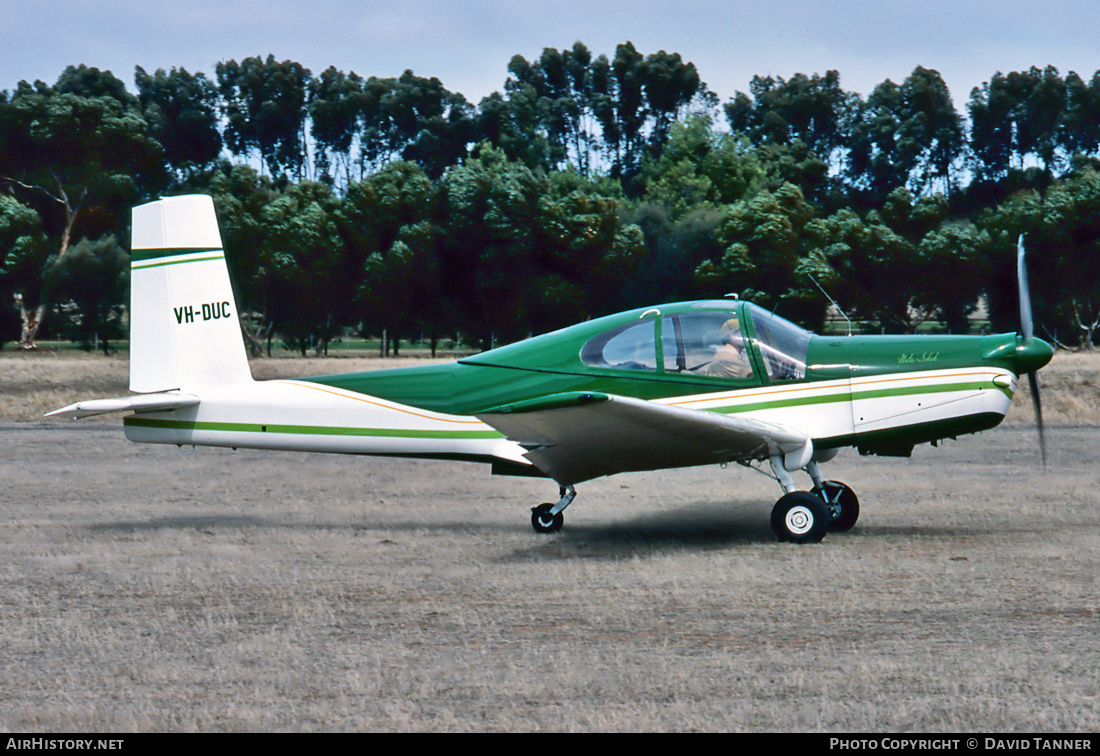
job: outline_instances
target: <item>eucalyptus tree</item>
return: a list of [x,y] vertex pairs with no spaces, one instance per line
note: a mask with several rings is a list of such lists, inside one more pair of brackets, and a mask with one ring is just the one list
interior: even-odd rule
[[441,220],[440,273],[444,295],[453,303],[465,330],[474,332],[487,346],[495,340],[510,341],[581,318],[606,312],[624,281],[636,270],[645,251],[640,228],[622,223],[617,197],[608,195],[606,185],[591,182],[575,172],[553,177],[506,158],[503,152],[486,145],[472,158],[447,173],[439,183],[439,216]]
[[132,108],[137,104],[137,100],[126,88],[125,83],[111,72],[81,64],[77,66],[67,66],[59,76],[52,89],[56,94],[70,94],[87,98],[109,97],[117,101],[125,108]]
[[268,312],[274,314],[273,289],[271,285],[272,269],[266,262],[264,253],[267,231],[262,219],[263,210],[280,195],[268,176],[263,176],[252,167],[244,164],[221,167],[213,173],[207,189],[215,204],[230,277],[240,315],[242,331],[251,354],[258,357],[266,349],[270,354],[274,323]]
[[962,118],[956,110],[948,88],[937,71],[918,66],[902,84],[900,90],[902,107],[898,143],[902,163],[910,168],[910,185],[915,191],[925,192],[937,189],[948,196],[954,191],[959,165],[965,146]]
[[400,154],[403,159],[416,161],[429,177],[437,179],[449,168],[461,162],[467,156],[468,146],[476,140],[474,107],[461,94],[447,90],[437,78],[420,77],[407,70],[396,80],[391,97],[383,103],[397,134],[405,142]]
[[468,146],[476,137],[476,118],[473,106],[460,94],[448,91],[437,77],[424,78],[407,69],[400,77],[383,79],[372,77],[363,83],[358,113],[360,128],[360,163],[366,173],[375,171],[394,159],[412,160],[418,163],[430,177],[437,178],[448,168],[465,158]]
[[967,107],[970,121],[969,144],[972,155],[972,169],[978,181],[998,182],[1006,178],[1013,164],[1014,144],[1013,114],[1016,104],[1007,87],[1006,77],[999,72],[986,82],[972,90]]
[[835,151],[843,148],[853,102],[858,96],[845,92],[840,85],[840,74],[831,69],[823,76],[815,73],[811,76],[799,73],[786,80],[780,77],[754,77],[750,85],[751,97],[739,92],[724,108],[732,129],[746,134],[758,143],[789,144],[799,139],[812,151],[824,159],[833,160]]
[[481,100],[477,108],[476,131],[480,138],[503,152],[509,159],[521,162],[529,168],[541,168],[547,170],[560,163],[562,153],[551,142],[547,133],[539,128],[539,117],[537,111],[537,97],[532,85],[510,82],[506,84],[507,97],[496,91]]
[[214,83],[201,72],[193,74],[182,68],[158,69],[151,75],[138,65],[135,70],[135,79],[141,111],[152,136],[162,146],[167,167],[175,173],[177,180],[184,181],[193,173],[210,168],[219,157],[223,146],[218,115],[218,93]]
[[503,96],[498,93],[482,102],[484,135],[511,158],[549,170],[571,166],[583,176],[607,173],[630,182],[638,173],[644,156],[660,154],[673,125],[695,107],[711,107],[713,99],[692,63],[684,61],[679,54],[660,51],[644,57],[630,41],[617,46],[613,60],[604,55],[595,56],[581,41],[565,49],[545,48],[537,60],[529,61],[519,54],[512,57]]
[[1088,82],[1075,72],[1071,72],[1065,77],[1066,89],[1066,109],[1062,125],[1062,144],[1069,155],[1094,155],[1100,148],[1100,71],[1094,73]]
[[123,315],[128,304],[130,256],[113,234],[95,240],[81,239],[65,256],[54,259],[44,272],[57,303],[70,302],[75,306],[75,317],[71,317],[71,330],[88,349],[95,341],[106,356],[110,351],[110,340],[121,337]]
[[[133,97],[119,99],[116,93],[89,97],[70,91],[61,92],[38,82],[34,88],[22,81],[13,96],[0,104],[0,184],[38,212],[57,257],[65,257],[78,224],[85,224],[82,234],[93,238],[124,225],[125,208],[136,203],[144,192],[163,185],[163,149],[151,135]],[[21,347],[32,349],[46,305],[41,287],[27,279],[18,293],[23,327]],[[61,80],[62,90],[97,91],[75,86],[74,81],[87,82],[76,68]],[[103,82],[107,77],[88,77]]]
[[954,106],[949,90],[938,72],[918,66],[900,85],[888,80],[878,85],[851,120],[849,160],[846,175],[855,192],[865,195],[867,205],[878,206],[895,188],[904,187],[918,193],[940,192],[949,196],[956,190],[966,146],[962,119]]
[[561,50],[546,47],[536,61],[528,61],[519,55],[513,56],[507,68],[511,77],[505,84],[505,90],[518,109],[537,112],[537,126],[552,146],[551,155],[555,157],[554,165],[571,164],[584,176],[598,163],[595,154],[598,139],[593,118],[593,89],[592,54],[584,44],[578,41],[570,48]]
[[603,56],[594,63],[595,114],[600,123],[611,174],[623,179],[628,191],[633,192],[632,182],[641,168],[643,157],[657,157],[666,144],[672,125],[694,110],[705,111],[715,106],[716,100],[700,77],[693,63],[684,61],[679,53],[668,53],[662,50],[643,57],[630,41],[617,46],[615,56],[609,63]]
[[311,72],[300,64],[289,60],[278,62],[271,54],[265,59],[250,57],[239,62],[232,60],[217,63],[216,76],[226,124],[224,134],[225,144],[233,154],[242,157],[258,155],[264,167],[275,177],[285,173],[302,180],[307,164],[305,130]]
[[829,71],[824,75],[797,74],[789,78],[756,76],[751,80],[749,93],[739,92],[724,106],[724,113],[732,131],[746,136],[758,148],[758,157],[771,178],[769,184],[774,190],[786,182],[798,185],[808,200],[827,205],[845,204],[834,197],[840,189],[838,179],[858,148],[854,138],[860,127],[862,104],[857,94],[845,92],[840,85],[840,75],[835,71]]
[[706,259],[695,270],[696,285],[703,296],[719,297],[731,293],[777,311],[788,318],[812,327],[820,327],[824,320],[826,305],[806,273],[820,266],[821,260],[810,255],[808,225],[818,217],[817,211],[806,199],[798,185],[784,184],[775,190],[765,190],[729,205],[717,230],[717,237],[721,251],[720,256]]
[[861,107],[861,116],[854,121],[849,137],[850,148],[845,173],[846,182],[852,197],[862,206],[879,207],[894,189],[907,186],[913,167],[910,161],[903,161],[899,144],[899,135],[903,112],[901,88],[889,79],[875,87]]
[[1037,320],[1048,336],[1062,343],[1092,350],[1100,333],[1100,169],[1094,164],[1082,164],[1071,174],[1055,182],[1043,193],[1033,190],[1022,191],[981,215],[977,223],[988,235],[988,253],[991,272],[989,289],[991,312],[996,328],[1012,323],[1014,300],[1012,278],[1017,238],[1023,233],[1025,237]]
[[[1045,172],[1051,174],[1060,170],[1075,147],[1095,145],[1095,137],[1086,129],[1068,132],[1070,87],[1053,66],[1042,69],[1033,67],[1026,71],[1005,74],[997,73],[980,87],[973,89],[968,107],[971,121],[970,141],[978,174],[990,180],[1003,180],[1011,169],[1024,169],[1029,156],[1041,163]],[[1075,76],[1074,89],[1074,115],[1078,117],[1077,123],[1088,123],[1088,88]]]
[[346,249],[350,294],[349,301],[354,303],[354,319],[363,334],[383,334],[396,350],[401,338],[426,332],[433,347],[443,323],[444,306],[439,261],[440,232],[436,220],[437,192],[433,183],[416,163],[409,161],[394,161],[373,175],[350,186],[337,210],[336,224]]
[[267,270],[267,284],[270,293],[267,303],[267,316],[288,345],[298,349],[303,356],[311,345],[319,354],[326,351],[328,343],[348,320],[349,297],[341,295],[349,276],[342,242],[333,219],[337,199],[328,185],[315,182],[301,182],[292,185],[263,208],[259,216],[265,234],[260,252],[262,264]]
[[364,100],[363,79],[353,72],[345,73],[331,66],[310,82],[309,112],[310,132],[316,146],[315,163],[319,179],[326,181],[338,181],[347,187],[353,180],[352,167],[357,162],[353,154],[359,135]]
[[[7,322],[13,309],[18,310],[22,318],[22,331],[21,340],[25,343],[33,343],[26,330],[33,324],[27,317],[24,301],[43,303],[34,322],[41,318],[46,302],[43,275],[51,250],[40,218],[37,212],[6,193],[0,193],[0,264],[0,294],[4,298],[0,303],[0,314]],[[13,337],[19,338],[19,328],[14,328],[14,333],[0,334],[0,343]]]

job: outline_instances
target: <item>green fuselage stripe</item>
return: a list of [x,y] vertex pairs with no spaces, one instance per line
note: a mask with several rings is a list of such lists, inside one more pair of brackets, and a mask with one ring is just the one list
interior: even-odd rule
[[181,430],[252,433],[372,437],[389,437],[427,439],[502,439],[504,435],[494,430],[474,431],[424,430],[375,428],[363,428],[247,423],[166,420],[136,417],[126,417],[123,424],[132,426]]
[[909,395],[943,393],[984,390],[992,387],[1000,391],[1011,399],[1013,392],[990,382],[964,382],[947,384],[924,384],[916,386],[861,390],[855,390],[850,393],[842,389],[836,393],[747,403],[711,409],[711,411],[727,414],[841,402],[897,397]]

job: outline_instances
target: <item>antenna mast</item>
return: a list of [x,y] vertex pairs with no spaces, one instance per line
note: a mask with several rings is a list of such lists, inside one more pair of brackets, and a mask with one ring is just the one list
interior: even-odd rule
[[846,336],[851,337],[852,335],[852,326],[851,321],[846,314],[828,293],[816,280],[810,273],[806,274],[815,285],[823,294],[842,316],[846,320],[848,332]]

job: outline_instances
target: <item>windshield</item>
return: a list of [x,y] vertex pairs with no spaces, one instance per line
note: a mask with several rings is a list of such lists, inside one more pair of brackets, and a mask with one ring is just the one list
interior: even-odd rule
[[766,372],[771,380],[798,380],[805,378],[807,353],[812,334],[782,318],[755,305],[747,304],[746,311],[751,318]]

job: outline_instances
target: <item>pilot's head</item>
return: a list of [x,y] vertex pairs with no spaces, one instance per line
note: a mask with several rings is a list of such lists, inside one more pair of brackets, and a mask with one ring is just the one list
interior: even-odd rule
[[743,348],[743,339],[737,318],[731,318],[723,323],[720,330],[720,338],[721,342],[730,344],[738,348]]

